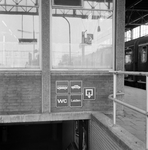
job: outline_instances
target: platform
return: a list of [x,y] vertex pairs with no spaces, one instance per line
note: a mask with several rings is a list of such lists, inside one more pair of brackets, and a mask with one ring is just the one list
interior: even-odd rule
[[[124,107],[124,115],[118,115],[117,118],[117,124],[124,128],[139,139],[145,143],[146,137],[145,139],[146,125],[146,117],[143,115],[126,107]],[[146,110],[146,90],[144,90],[136,88],[125,86],[125,96],[124,101],[127,103],[137,107],[141,109]]]

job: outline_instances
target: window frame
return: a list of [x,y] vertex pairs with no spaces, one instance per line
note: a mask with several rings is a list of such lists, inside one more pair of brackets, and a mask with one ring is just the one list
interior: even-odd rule
[[[115,52],[115,36],[113,35],[116,29],[115,28],[115,20],[116,20],[115,16],[115,12],[116,0],[112,0],[113,5],[113,9],[111,10],[101,10],[100,8],[100,11],[112,11],[112,16],[113,14],[112,21],[112,30],[111,28],[112,34],[112,54],[113,54],[112,58],[111,62],[112,60],[112,64],[111,68],[105,68],[101,67],[103,68],[95,67],[92,68],[88,67],[90,68],[84,67],[85,68],[70,67],[72,66],[67,67],[63,68],[65,67],[53,67],[53,62],[52,57],[53,59],[52,54],[53,56],[52,45],[51,47],[50,54],[51,52],[50,63],[50,70],[53,71],[67,71],[65,72],[70,71],[94,71],[95,73],[96,69],[98,71],[107,71],[114,70],[115,62],[115,56],[114,58]],[[51,11],[51,15],[53,18],[53,11]],[[50,30],[52,31],[52,24]],[[50,8],[53,10],[55,7]],[[52,18],[51,20],[51,25],[52,23]],[[64,8],[62,7],[57,7],[60,8]],[[52,42],[52,39],[51,40]]]
[[[21,72],[19,73],[21,74],[25,72],[31,74],[29,73],[33,74],[34,71],[35,75],[37,73],[38,75],[38,72],[42,70],[42,44],[41,37],[42,33],[40,32],[42,32],[42,28],[41,15],[41,8],[42,10],[41,5],[41,1],[38,1],[38,9],[37,7],[38,11],[38,15],[37,15],[39,18],[39,44],[38,42],[39,46],[39,66],[31,66],[30,68],[20,67],[9,68],[9,67],[4,68],[0,68],[0,72],[4,72],[9,71],[15,73]],[[9,15],[13,15],[13,12],[12,14],[10,13]],[[6,14],[1,14],[4,15]],[[23,13],[22,14],[23,16]]]

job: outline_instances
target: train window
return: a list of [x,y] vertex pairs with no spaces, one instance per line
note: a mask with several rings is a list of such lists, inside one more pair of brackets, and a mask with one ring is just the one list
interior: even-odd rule
[[125,58],[125,63],[127,64],[131,64],[132,60],[132,56],[130,55],[126,55]]
[[132,62],[132,52],[129,48],[129,51],[126,50],[125,59],[125,63],[127,64],[131,64]]
[[[37,1],[27,0],[29,1],[24,0],[18,1],[17,2],[10,0],[12,1],[7,1],[4,5],[5,9],[1,10],[0,19],[0,69],[18,69],[16,70],[23,69],[40,69],[40,62],[39,35],[39,5]],[[4,3],[2,1],[0,4]]]
[[[112,36],[113,12],[113,0],[107,0],[105,1],[84,1],[84,9],[75,9],[75,10],[64,8],[55,9],[53,6],[52,11],[52,66],[51,64],[52,69],[112,69],[113,65],[113,57],[112,42],[113,44]],[[93,12],[92,10],[93,7]]]
[[142,63],[146,63],[147,61],[147,46],[145,46],[141,48],[141,61]]

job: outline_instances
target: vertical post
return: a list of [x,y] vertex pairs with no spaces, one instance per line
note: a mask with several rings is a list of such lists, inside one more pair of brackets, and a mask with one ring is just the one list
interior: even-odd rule
[[146,120],[146,149],[148,150],[148,115],[147,117],[148,113],[148,76],[146,76],[146,113],[147,111]]
[[[33,43],[33,53],[32,58],[34,61],[35,57],[35,43]],[[33,39],[35,39],[35,35],[34,22],[34,14],[33,16]]]
[[[117,84],[117,75],[118,74],[114,73],[113,78],[113,98],[116,98]],[[113,123],[115,126],[116,122],[116,103],[117,102],[113,101]]]
[[72,63],[71,56],[71,28],[70,23],[67,18],[63,16],[63,18],[67,21],[69,28],[69,67]]
[[84,66],[84,61],[85,49],[85,44],[84,46],[85,42],[85,32],[82,32],[82,66]]
[[113,69],[115,72],[116,66],[116,13],[117,15],[116,10],[116,0],[113,1],[114,6],[113,9],[114,7],[113,12],[113,31],[111,32],[113,32],[112,36],[113,42]]
[[3,59],[3,65],[8,65],[6,63],[5,50],[5,41],[6,43],[5,39],[5,35],[3,35],[3,56],[2,61]]

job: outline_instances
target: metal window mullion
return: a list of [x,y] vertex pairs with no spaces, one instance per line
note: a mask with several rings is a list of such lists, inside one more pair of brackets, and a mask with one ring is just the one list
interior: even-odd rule
[[[113,0],[113,6],[114,4],[113,9],[113,33],[115,33],[111,36],[113,36],[113,55],[114,53],[113,57],[114,55],[113,60],[113,70],[116,71],[116,27],[115,29],[116,23],[116,0]],[[117,99],[116,98],[117,90],[117,75],[115,72],[113,75],[113,98]],[[115,126],[116,122],[116,103],[117,102],[113,101],[113,123]]]

